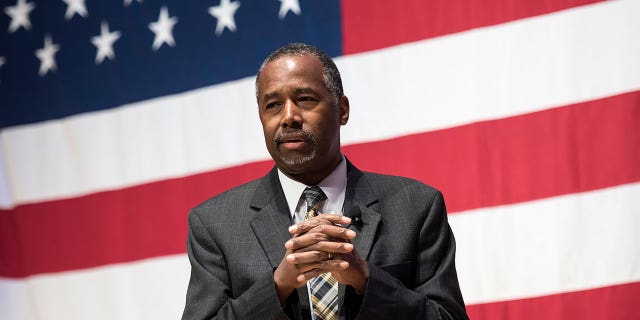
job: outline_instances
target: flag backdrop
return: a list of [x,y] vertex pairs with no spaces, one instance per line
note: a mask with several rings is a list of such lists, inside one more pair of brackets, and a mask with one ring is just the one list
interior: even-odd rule
[[640,319],[640,41],[640,1],[538,0],[445,1],[295,0],[112,1],[72,0],[1,0],[0,5],[0,297],[0,319],[175,319],[181,316],[189,273],[185,250],[188,209],[213,195],[262,175],[273,165],[265,149],[255,101],[254,76],[261,60],[274,48],[297,40],[316,45],[336,58],[351,105],[350,123],[342,129],[343,152],[361,169],[416,178],[442,190],[449,208],[449,219],[458,243],[457,264],[461,289],[472,319]]

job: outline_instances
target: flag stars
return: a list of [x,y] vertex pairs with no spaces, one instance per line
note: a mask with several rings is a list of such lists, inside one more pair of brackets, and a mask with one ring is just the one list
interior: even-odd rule
[[148,28],[155,33],[154,41],[152,47],[156,51],[165,43],[170,46],[175,46],[175,41],[172,32],[173,28],[178,21],[178,17],[169,17],[168,9],[164,5],[160,11],[158,21],[149,23]]
[[44,47],[35,51],[35,55],[40,61],[40,65],[39,74],[41,77],[45,75],[50,71],[55,71],[57,67],[54,56],[60,49],[59,45],[53,43],[50,35],[46,35],[44,41]]
[[290,11],[296,15],[300,15],[301,13],[300,5],[298,0],[278,0],[281,2],[278,16],[280,20],[283,20],[288,12]]
[[9,33],[13,33],[21,27],[27,30],[31,29],[31,23],[29,17],[30,12],[35,9],[35,4],[26,2],[26,0],[18,0],[16,5],[6,7],[4,11],[6,14],[10,16],[11,20],[9,27]]
[[209,14],[217,19],[217,24],[215,32],[217,36],[221,35],[225,28],[229,29],[230,31],[234,32],[236,31],[236,27],[234,15],[240,6],[240,1],[230,2],[230,0],[221,0],[219,6],[214,6],[209,8]]
[[[164,44],[174,48],[176,44],[172,30],[179,21],[177,17],[171,17],[166,6],[161,6],[157,21],[149,22],[148,27],[154,34],[152,49],[157,52]],[[231,32],[237,32],[235,16],[242,3],[238,0],[219,0],[218,5],[209,7],[207,12],[217,20],[215,31],[216,36],[221,36],[227,28]],[[100,27],[100,34],[92,37],[90,41],[96,48],[95,61],[96,65],[102,64],[105,59],[111,60],[115,59],[114,43],[122,37],[121,31],[110,31],[108,22],[102,21]],[[34,0],[15,0],[15,5],[5,7],[4,12],[11,18],[8,29],[11,34],[21,29],[30,30],[32,26],[30,19],[30,14],[36,7]],[[56,55],[60,50],[60,45],[53,42],[51,35],[47,34],[44,38],[44,44],[42,48],[35,50],[35,55],[40,61],[39,74],[42,78],[49,73],[57,71]],[[60,0],[66,4],[65,20],[71,20],[77,15],[85,19],[89,16],[85,0]],[[299,0],[278,0],[280,4],[278,15],[279,20],[284,20],[289,12],[295,15],[301,15],[301,10]],[[124,0],[124,6],[129,7],[133,2],[142,3],[144,0]],[[0,56],[0,70],[7,62],[6,57]]]
[[69,20],[76,14],[80,15],[81,17],[86,18],[88,15],[87,8],[86,10],[85,0],[62,0],[66,5],[67,3],[67,9],[65,13],[65,20]]
[[103,21],[101,24],[101,30],[100,35],[91,38],[91,43],[96,46],[97,50],[95,61],[96,64],[101,64],[105,58],[112,60],[116,57],[113,48],[113,44],[121,37],[121,33],[118,31],[109,32],[109,28],[108,23]]

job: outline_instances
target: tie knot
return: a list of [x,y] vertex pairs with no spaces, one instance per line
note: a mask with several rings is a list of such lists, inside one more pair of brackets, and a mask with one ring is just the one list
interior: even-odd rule
[[313,187],[308,187],[304,190],[302,195],[303,195],[306,201],[307,205],[307,211],[310,211],[311,209],[315,209],[315,206],[321,201],[327,198],[323,191],[322,191],[320,187],[316,186],[311,186]]

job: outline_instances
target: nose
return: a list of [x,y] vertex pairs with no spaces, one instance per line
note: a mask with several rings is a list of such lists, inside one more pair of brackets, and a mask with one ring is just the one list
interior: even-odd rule
[[284,128],[290,127],[293,128],[300,128],[302,125],[302,118],[300,113],[300,109],[298,107],[291,99],[287,99],[284,106],[283,115],[281,122],[281,126]]

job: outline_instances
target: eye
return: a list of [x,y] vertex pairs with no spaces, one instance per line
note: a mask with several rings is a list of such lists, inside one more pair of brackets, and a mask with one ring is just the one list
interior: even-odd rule
[[307,105],[314,104],[318,101],[317,100],[315,97],[311,96],[301,96],[297,98],[298,104]]
[[280,103],[278,102],[270,102],[265,105],[265,110],[269,110],[274,108],[280,105]]

